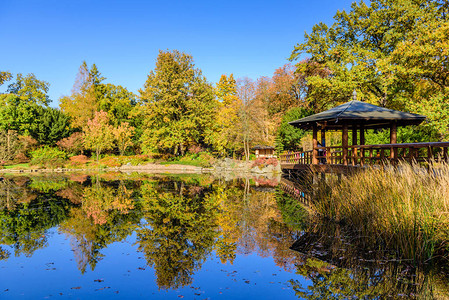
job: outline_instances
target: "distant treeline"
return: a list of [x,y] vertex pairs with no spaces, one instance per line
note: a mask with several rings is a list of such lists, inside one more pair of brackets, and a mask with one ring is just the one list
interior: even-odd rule
[[[0,71],[0,85],[8,84],[6,92],[0,95],[0,161],[11,160],[20,153],[26,156],[29,150],[43,145],[57,147],[73,155],[88,150],[97,155],[107,152],[124,154],[155,153],[171,155],[182,155],[188,152],[208,151],[218,156],[249,156],[251,147],[258,144],[275,145],[278,151],[297,150],[305,133],[288,125],[288,122],[348,101],[355,89],[360,100],[389,108],[428,115],[428,122],[421,126],[399,131],[399,142],[434,141],[446,139],[449,133],[449,84],[448,59],[449,40],[448,3],[440,0],[375,1],[368,3],[354,2],[349,12],[338,10],[331,25],[320,23],[314,26],[312,32],[305,34],[304,42],[295,46],[290,57],[291,63],[277,69],[271,77],[261,77],[255,80],[247,78],[235,79],[233,74],[222,75],[218,83],[210,84],[195,65],[192,56],[176,50],[160,51],[154,69],[150,71],[144,86],[135,94],[121,86],[107,83],[95,64],[90,67],[84,61],[80,67],[71,94],[59,99],[59,109],[49,107],[48,82],[37,79],[34,74],[23,75]],[[373,132],[367,134],[367,142],[382,142],[388,135],[382,132]]]

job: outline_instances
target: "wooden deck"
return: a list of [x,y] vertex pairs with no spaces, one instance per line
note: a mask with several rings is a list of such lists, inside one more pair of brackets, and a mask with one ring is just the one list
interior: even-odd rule
[[346,173],[367,165],[377,165],[390,164],[395,165],[400,162],[417,163],[449,162],[448,152],[449,142],[431,142],[429,143],[415,143],[393,144],[371,145],[358,145],[343,147],[344,146],[317,147],[313,150],[302,152],[289,153],[280,155],[281,168],[287,170],[309,170],[313,172],[336,173]]

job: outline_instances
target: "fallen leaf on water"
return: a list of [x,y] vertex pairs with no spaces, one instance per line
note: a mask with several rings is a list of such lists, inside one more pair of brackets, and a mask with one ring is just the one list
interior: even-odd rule
[[81,289],[81,286],[76,286],[78,287],[73,287],[70,289]]
[[95,279],[94,282],[104,282],[104,279]]
[[251,282],[249,280],[245,280],[245,283],[248,284]]
[[179,298],[184,298],[184,296],[182,295],[178,295]]

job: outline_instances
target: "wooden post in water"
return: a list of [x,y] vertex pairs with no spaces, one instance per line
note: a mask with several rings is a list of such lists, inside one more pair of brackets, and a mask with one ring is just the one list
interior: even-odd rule
[[355,147],[357,144],[358,137],[357,136],[357,126],[354,122],[352,132],[352,139],[353,151],[352,156],[353,156],[352,160],[352,164],[354,167],[357,163],[357,148]]
[[318,164],[318,158],[317,160],[318,153],[317,149],[318,145],[317,136],[317,126],[315,123],[313,126],[313,142],[312,159],[312,164]]
[[[392,122],[390,125],[390,144],[396,144],[397,142],[397,126],[396,122]],[[393,164],[396,163],[397,157],[397,148],[393,147],[392,147],[390,149],[390,160]]]
[[346,124],[343,125],[342,135],[343,161],[343,165],[348,165],[348,125]]

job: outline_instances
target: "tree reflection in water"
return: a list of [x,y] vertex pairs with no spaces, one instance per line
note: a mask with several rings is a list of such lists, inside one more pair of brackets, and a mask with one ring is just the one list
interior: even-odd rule
[[182,182],[173,182],[173,188],[169,189],[154,182],[148,182],[144,183],[141,190],[142,194],[142,209],[147,225],[137,230],[137,242],[139,246],[139,251],[143,252],[148,264],[155,268],[158,286],[163,289],[175,288],[187,285],[191,283],[194,272],[199,269],[212,250],[217,234],[217,199],[221,197],[222,191],[211,187],[188,186]]
[[[101,182],[98,177],[94,177],[92,184],[83,188],[83,194],[80,206],[72,209],[70,214],[70,218],[61,223],[59,227],[60,231],[70,235],[72,246],[80,272],[84,274],[88,265],[93,272],[98,262],[104,257],[100,250],[106,248],[110,243],[121,241],[132,234],[140,226],[141,213],[139,209],[134,209],[135,205],[132,199],[132,189],[128,189],[123,181],[118,182]],[[76,193],[66,193],[72,195]]]
[[[104,256],[101,251],[114,242],[122,241],[135,232],[137,249],[142,252],[148,265],[155,269],[159,289],[174,289],[191,284],[195,274],[211,256],[216,255],[223,264],[233,264],[237,255],[255,253],[263,257],[272,257],[277,266],[299,274],[289,282],[298,297],[310,299],[385,298],[415,297],[429,291],[432,298],[437,292],[448,288],[444,277],[431,272],[417,271],[404,264],[385,263],[385,258],[373,253],[363,254],[363,245],[340,227],[327,224],[314,224],[309,218],[306,208],[279,188],[272,188],[273,184],[257,187],[252,186],[249,179],[237,179],[230,182],[215,181],[209,177],[145,177],[141,180],[128,180],[118,175],[104,175],[99,176],[73,175],[61,178],[51,177],[28,177],[7,178],[0,182],[0,259],[8,259],[12,252],[29,256],[47,244],[47,231],[57,225],[60,232],[68,235],[81,273],[94,269]],[[309,278],[312,283],[308,286],[301,286],[299,276]],[[107,178],[123,178],[113,181]],[[289,250],[292,245],[297,251]]]
[[3,179],[0,183],[0,243],[3,247],[7,246],[10,250],[0,248],[0,259],[7,259],[10,255],[10,251],[14,251],[14,255],[18,256],[22,254],[31,257],[36,250],[46,246],[47,240],[46,231],[51,228],[59,224],[69,216],[71,206],[69,202],[59,197],[48,191],[45,193],[26,187],[33,182],[24,176],[12,179]]

